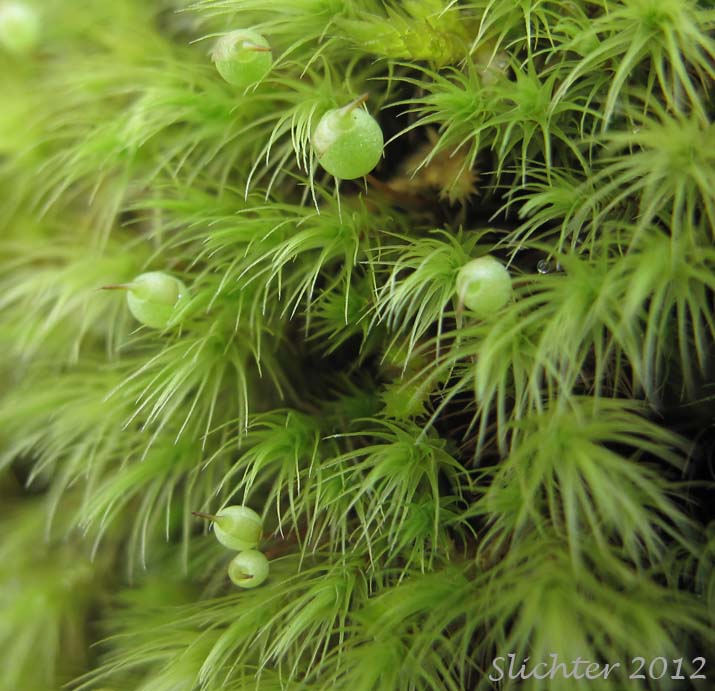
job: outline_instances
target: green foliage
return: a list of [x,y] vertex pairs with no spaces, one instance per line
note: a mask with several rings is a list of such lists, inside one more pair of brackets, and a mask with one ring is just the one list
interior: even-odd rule
[[39,689],[54,688],[56,684],[70,681],[79,674],[87,663],[89,642],[85,622],[92,608],[99,600],[102,590],[101,581],[111,582],[107,568],[111,559],[110,554],[92,564],[78,539],[62,540],[56,535],[48,536],[45,531],[42,501],[27,499],[20,502],[5,502],[2,524],[4,537],[0,553],[2,560],[0,579],[3,584],[0,606],[3,614],[0,624],[0,640],[6,655],[5,668],[0,688],[9,690],[15,688]]
[[[563,45],[561,50],[566,53],[575,49],[579,57],[561,84],[556,101],[589,72],[611,71],[611,79],[601,85],[608,88],[603,105],[604,127],[617,110],[619,99],[628,88],[646,82],[650,101],[656,102],[659,96],[668,108],[678,111],[691,109],[701,118],[707,117],[701,89],[715,76],[712,64],[715,48],[711,31],[715,17],[712,10],[699,7],[690,0],[623,0],[610,6],[592,22],[582,16],[579,28]],[[589,52],[580,52],[586,44]]]
[[[634,656],[693,659],[712,650],[715,636],[715,517],[712,511],[715,171],[714,153],[715,10],[693,0],[404,0],[157,0],[12,0],[36,14],[38,37],[17,50],[0,36],[0,345],[4,356],[0,369],[0,636],[1,690],[280,691],[400,691],[597,688],[592,680],[489,680],[497,656],[629,663]],[[314,134],[324,114],[364,100],[385,140],[384,152],[350,151],[342,179],[379,161],[366,177],[338,182],[319,165]],[[269,561],[259,588],[238,589],[243,573],[191,512],[215,513],[235,503],[253,507],[264,522],[258,549]],[[133,320],[123,291],[103,291],[144,274],[172,276],[186,292],[159,321]],[[258,71],[226,81],[211,60],[218,39],[238,30],[266,37]],[[500,308],[492,314],[466,303],[461,267],[486,255],[508,271]],[[614,678],[597,681],[599,691],[670,689],[677,681]]]
[[[492,523],[489,538],[483,538],[488,550],[490,539],[514,541],[546,526],[564,536],[572,555],[572,568],[580,564],[582,557],[579,551],[587,548],[592,559],[596,549],[603,560],[622,552],[625,559],[637,562],[646,557],[656,562],[663,556],[663,535],[672,535],[676,541],[688,533],[686,517],[670,497],[676,488],[640,459],[645,453],[681,469],[686,457],[673,451],[684,442],[638,416],[628,403],[617,400],[587,398],[572,400],[566,409],[554,408],[514,425],[512,449],[508,458],[485,472],[493,476],[478,507]],[[631,454],[612,450],[617,445]]]

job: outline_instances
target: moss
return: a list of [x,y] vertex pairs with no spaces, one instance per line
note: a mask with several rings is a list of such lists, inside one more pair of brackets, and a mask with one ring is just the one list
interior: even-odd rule
[[[493,681],[493,660],[512,654],[538,661],[586,659],[627,667],[633,657],[679,659],[688,676],[713,646],[715,591],[712,507],[715,171],[712,142],[715,13],[692,0],[379,1],[375,0],[115,0],[12,0],[34,14],[38,36],[21,52],[0,48],[0,214],[0,494],[3,540],[0,544],[0,690],[54,691],[64,687],[164,691],[270,689],[380,691],[596,688],[587,679]],[[312,136],[323,115],[363,95],[385,138],[384,155],[367,177],[338,182],[319,165]],[[251,505],[262,515],[270,577],[257,588],[237,589],[226,575],[231,556],[192,517],[233,504]],[[131,318],[124,293],[100,290],[156,270],[187,286],[167,329],[149,329]],[[217,73],[211,54],[221,35],[256,30],[271,46],[272,65],[248,85],[232,86]],[[493,315],[463,308],[456,286],[460,267],[488,254],[509,270],[512,297]],[[598,679],[598,690],[671,689],[671,668],[661,680]]]

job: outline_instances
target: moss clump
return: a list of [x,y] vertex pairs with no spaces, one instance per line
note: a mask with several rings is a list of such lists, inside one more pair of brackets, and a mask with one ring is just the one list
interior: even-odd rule
[[[715,158],[713,154],[714,10],[691,0],[521,0],[510,2],[331,0],[44,0],[0,1],[0,348],[0,523],[0,691],[82,689],[417,691],[518,688],[527,691],[596,688],[586,679],[494,681],[494,659],[507,656],[620,663],[620,672],[596,681],[599,691],[671,689],[678,659],[687,678],[713,647],[715,592],[712,452],[715,261]],[[231,583],[246,576],[192,515],[234,505],[263,507],[260,545],[271,572],[259,588],[239,589]],[[320,147],[323,118],[345,112],[371,125],[369,161],[341,143],[337,164]],[[159,289],[160,318],[138,324],[120,287],[143,275],[170,277]],[[464,267],[489,256],[503,280],[488,301],[464,277]],[[627,679],[636,656],[669,661],[662,679]],[[22,33],[2,34],[10,7],[38,20]]]

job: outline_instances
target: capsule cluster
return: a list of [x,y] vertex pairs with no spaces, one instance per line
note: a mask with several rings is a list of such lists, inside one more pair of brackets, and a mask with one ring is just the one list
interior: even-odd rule
[[[339,179],[355,179],[367,175],[378,163],[382,155],[384,144],[383,133],[377,121],[362,107],[367,98],[366,93],[345,106],[326,111],[316,125],[311,138],[313,149],[321,166],[330,174]],[[266,77],[272,69],[273,61],[272,50],[266,38],[256,31],[241,29],[225,34],[215,44],[211,57],[220,75],[231,85],[244,88],[256,85]]]
[[240,505],[233,505],[222,509],[214,515],[197,512],[192,512],[198,517],[212,522],[214,527],[214,533],[218,541],[227,548],[239,552],[228,565],[228,575],[231,581],[236,585],[243,588],[254,588],[260,585],[267,579],[269,571],[269,563],[265,555],[257,549],[262,535],[262,519],[255,511],[248,507]]

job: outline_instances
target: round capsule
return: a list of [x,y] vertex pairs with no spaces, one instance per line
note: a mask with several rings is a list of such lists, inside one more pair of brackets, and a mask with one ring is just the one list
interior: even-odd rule
[[228,569],[228,574],[231,581],[236,585],[243,588],[254,588],[262,584],[267,579],[269,572],[269,564],[268,560],[264,554],[256,550],[250,550],[241,552],[234,557],[230,563]]
[[214,515],[194,512],[196,516],[213,522],[215,536],[221,544],[230,549],[238,551],[251,550],[258,545],[262,536],[262,519],[253,509],[240,505],[234,505],[223,508]]
[[262,80],[271,71],[273,59],[270,44],[260,33],[250,30],[237,30],[225,35],[218,40],[212,52],[211,56],[217,70],[226,82],[234,86],[244,88],[252,85]]
[[470,261],[459,270],[456,282],[456,291],[459,303],[472,312],[475,317],[487,318],[492,316],[508,303],[512,296],[512,282],[508,271],[503,264],[491,256],[487,255]]
[[383,134],[379,124],[367,111],[359,106],[367,100],[367,93],[346,106],[327,111],[319,121],[313,133],[312,144],[320,165],[329,173],[340,179],[354,179],[366,175],[375,168],[381,158],[384,144]]
[[127,296],[128,307],[132,315],[142,324],[155,328],[165,328],[170,322],[180,301],[186,294],[186,286],[178,279],[163,272],[148,272],[138,276],[125,286],[128,291]]

